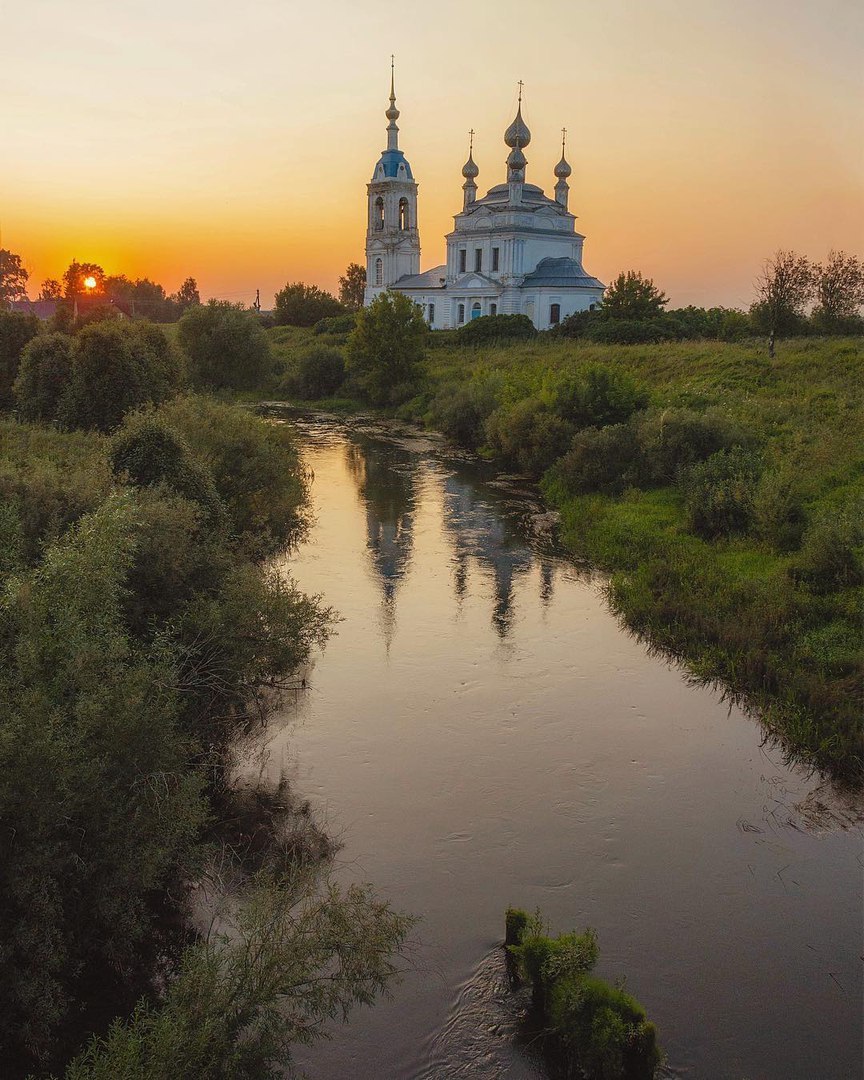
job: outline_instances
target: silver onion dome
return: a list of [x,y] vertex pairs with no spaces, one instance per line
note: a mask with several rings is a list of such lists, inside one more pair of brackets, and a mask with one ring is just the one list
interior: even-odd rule
[[504,137],[505,144],[509,147],[514,148],[518,146],[523,148],[528,146],[531,140],[531,134],[521,115],[521,100],[520,102],[515,119],[506,130]]

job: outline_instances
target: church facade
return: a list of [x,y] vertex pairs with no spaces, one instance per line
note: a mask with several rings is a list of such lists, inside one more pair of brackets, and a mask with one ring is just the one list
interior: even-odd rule
[[473,143],[463,170],[463,208],[454,218],[454,230],[447,235],[447,263],[421,273],[418,219],[418,186],[406,157],[399,147],[395,90],[392,74],[386,148],[381,154],[368,187],[368,212],[366,242],[366,305],[386,289],[402,292],[419,305],[432,329],[456,328],[475,318],[489,315],[526,314],[538,329],[549,329],[574,312],[590,309],[602,301],[605,285],[585,271],[582,262],[584,236],[575,230],[575,217],[568,209],[570,167],[563,153],[555,169],[554,199],[547,196],[540,187],[527,183],[525,150],[532,137],[521,115],[521,91],[516,117],[503,136],[509,151],[506,161],[506,181],[491,188],[483,197],[477,198],[478,167],[473,159]]

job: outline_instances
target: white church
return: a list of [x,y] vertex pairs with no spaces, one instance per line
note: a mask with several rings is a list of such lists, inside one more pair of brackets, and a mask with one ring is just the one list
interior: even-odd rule
[[538,329],[549,329],[574,312],[593,308],[602,301],[605,285],[585,272],[582,263],[584,236],[575,231],[575,217],[568,209],[570,167],[563,154],[555,169],[554,199],[548,197],[539,186],[527,183],[525,149],[532,139],[521,113],[521,89],[516,117],[503,136],[508,149],[506,182],[492,187],[483,198],[477,198],[478,167],[473,159],[473,142],[463,169],[463,209],[454,217],[454,230],[447,235],[447,263],[421,273],[418,221],[418,189],[410,165],[399,146],[395,89],[391,72],[390,106],[387,110],[387,147],[381,154],[368,187],[368,217],[366,243],[366,305],[388,288],[405,294],[421,307],[427,322],[434,329],[455,328],[483,315],[526,314]]

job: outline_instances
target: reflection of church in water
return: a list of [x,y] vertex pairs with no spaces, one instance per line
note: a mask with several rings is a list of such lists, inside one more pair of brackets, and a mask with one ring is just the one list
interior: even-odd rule
[[[366,512],[366,547],[374,573],[381,585],[383,630],[388,647],[395,630],[395,608],[397,588],[409,569],[414,549],[414,526],[420,465],[416,457],[397,448],[351,442],[347,445],[348,465]],[[504,514],[477,492],[475,485],[451,474],[444,481],[444,530],[453,548],[454,588],[459,603],[468,593],[469,568],[472,558],[483,574],[492,578],[494,595],[492,622],[502,640],[512,630],[514,583],[532,569],[536,557]],[[552,595],[553,574],[552,563],[541,559],[541,599],[546,603]]]
[[[514,582],[532,569],[537,558],[504,515],[479,494],[474,484],[462,482],[456,475],[450,475],[444,483],[446,501],[444,522],[455,550],[455,589],[459,600],[467,593],[469,566],[472,557],[481,570],[491,574],[494,587],[493,623],[500,637],[505,638],[511,630],[514,614]],[[552,598],[553,568],[549,561],[541,559],[541,598],[545,604]]]

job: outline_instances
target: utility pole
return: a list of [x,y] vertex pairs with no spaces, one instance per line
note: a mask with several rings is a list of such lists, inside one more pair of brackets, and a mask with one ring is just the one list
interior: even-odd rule
[[260,289],[256,289],[256,298],[253,306],[259,314],[261,310],[260,295]]

